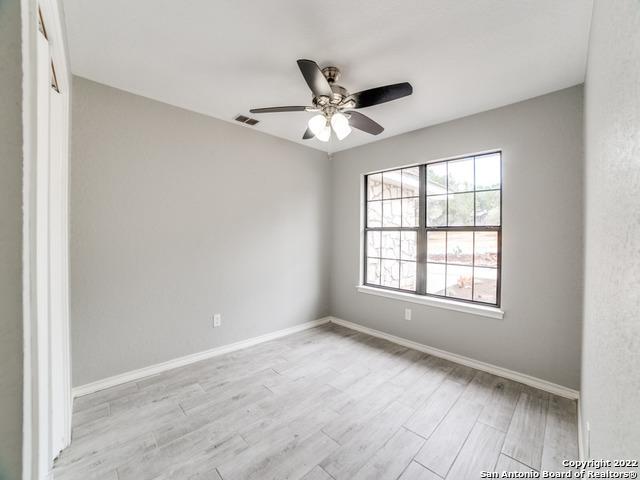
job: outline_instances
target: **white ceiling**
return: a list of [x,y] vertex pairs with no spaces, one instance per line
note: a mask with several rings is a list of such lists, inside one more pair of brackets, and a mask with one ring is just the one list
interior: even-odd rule
[[333,138],[329,144],[301,139],[311,113],[260,114],[257,130],[322,150],[337,151],[529,98],[584,82],[592,0],[325,0],[321,1],[287,0],[103,0],[64,0],[73,73],[111,86],[228,121],[253,107],[309,104],[311,95],[296,65],[296,58],[315,59],[321,66],[336,65],[344,72],[339,82],[351,92],[407,80],[415,87],[413,96],[361,110],[385,127],[385,132],[375,137],[356,130],[342,143]]

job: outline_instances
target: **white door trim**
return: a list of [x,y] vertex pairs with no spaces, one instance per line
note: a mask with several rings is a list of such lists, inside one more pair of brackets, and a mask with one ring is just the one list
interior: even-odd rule
[[[60,0],[21,0],[23,81],[23,346],[23,447],[22,480],[38,480],[48,478],[54,459],[70,441],[71,425],[71,399],[70,377],[68,283],[68,173],[70,94],[70,78]],[[52,62],[60,94],[51,88]],[[40,13],[46,28],[46,37],[38,28]]]
[[64,148],[65,116],[65,97],[64,90],[57,92],[50,88],[50,111],[51,125],[49,203],[50,207],[49,243],[50,249],[49,275],[50,307],[50,331],[51,413],[51,457],[55,458],[68,444],[70,393],[68,359],[68,342],[67,273],[67,227],[68,223],[66,215],[68,166]]
[[36,225],[35,229],[36,251],[36,279],[35,288],[37,317],[36,326],[36,341],[38,409],[38,452],[45,452],[38,457],[38,471],[48,470],[50,446],[50,405],[51,401],[50,388],[50,338],[49,334],[50,318],[49,303],[50,299],[49,254],[49,196],[50,138],[49,132],[50,122],[49,95],[50,86],[42,79],[47,77],[50,71],[49,58],[49,44],[43,34],[39,32],[37,43],[37,74],[38,78],[37,93],[37,151],[35,193],[36,199]]

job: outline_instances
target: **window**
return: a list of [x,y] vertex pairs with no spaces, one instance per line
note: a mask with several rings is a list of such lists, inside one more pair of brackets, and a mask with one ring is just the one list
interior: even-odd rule
[[371,286],[494,306],[500,305],[501,231],[501,152],[485,154],[429,163],[422,165],[370,174],[365,177],[365,239],[364,284]]

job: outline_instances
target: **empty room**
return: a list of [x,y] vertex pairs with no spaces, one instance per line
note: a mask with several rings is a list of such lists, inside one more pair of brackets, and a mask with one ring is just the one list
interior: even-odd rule
[[640,456],[640,2],[636,0],[476,0],[302,1],[0,0],[0,219],[0,480],[457,480],[491,478],[638,478]]

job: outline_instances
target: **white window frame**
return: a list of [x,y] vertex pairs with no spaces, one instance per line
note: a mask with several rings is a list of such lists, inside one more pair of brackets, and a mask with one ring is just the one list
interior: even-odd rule
[[[477,302],[434,296],[427,294],[421,294],[390,288],[366,284],[365,280],[366,262],[365,254],[366,250],[366,210],[367,206],[366,183],[366,177],[372,174],[419,166],[500,152],[502,161],[504,157],[502,149],[496,148],[483,151],[442,158],[420,163],[397,166],[382,170],[374,170],[360,175],[360,218],[359,281],[356,288],[359,293],[367,294],[395,300],[461,312],[491,318],[502,319],[505,313],[502,307],[502,297],[498,299],[499,304],[494,306]],[[501,282],[502,272],[502,262],[500,258],[499,271],[499,282]],[[500,233],[502,233],[503,225],[501,220]],[[500,190],[502,193],[502,181]]]

